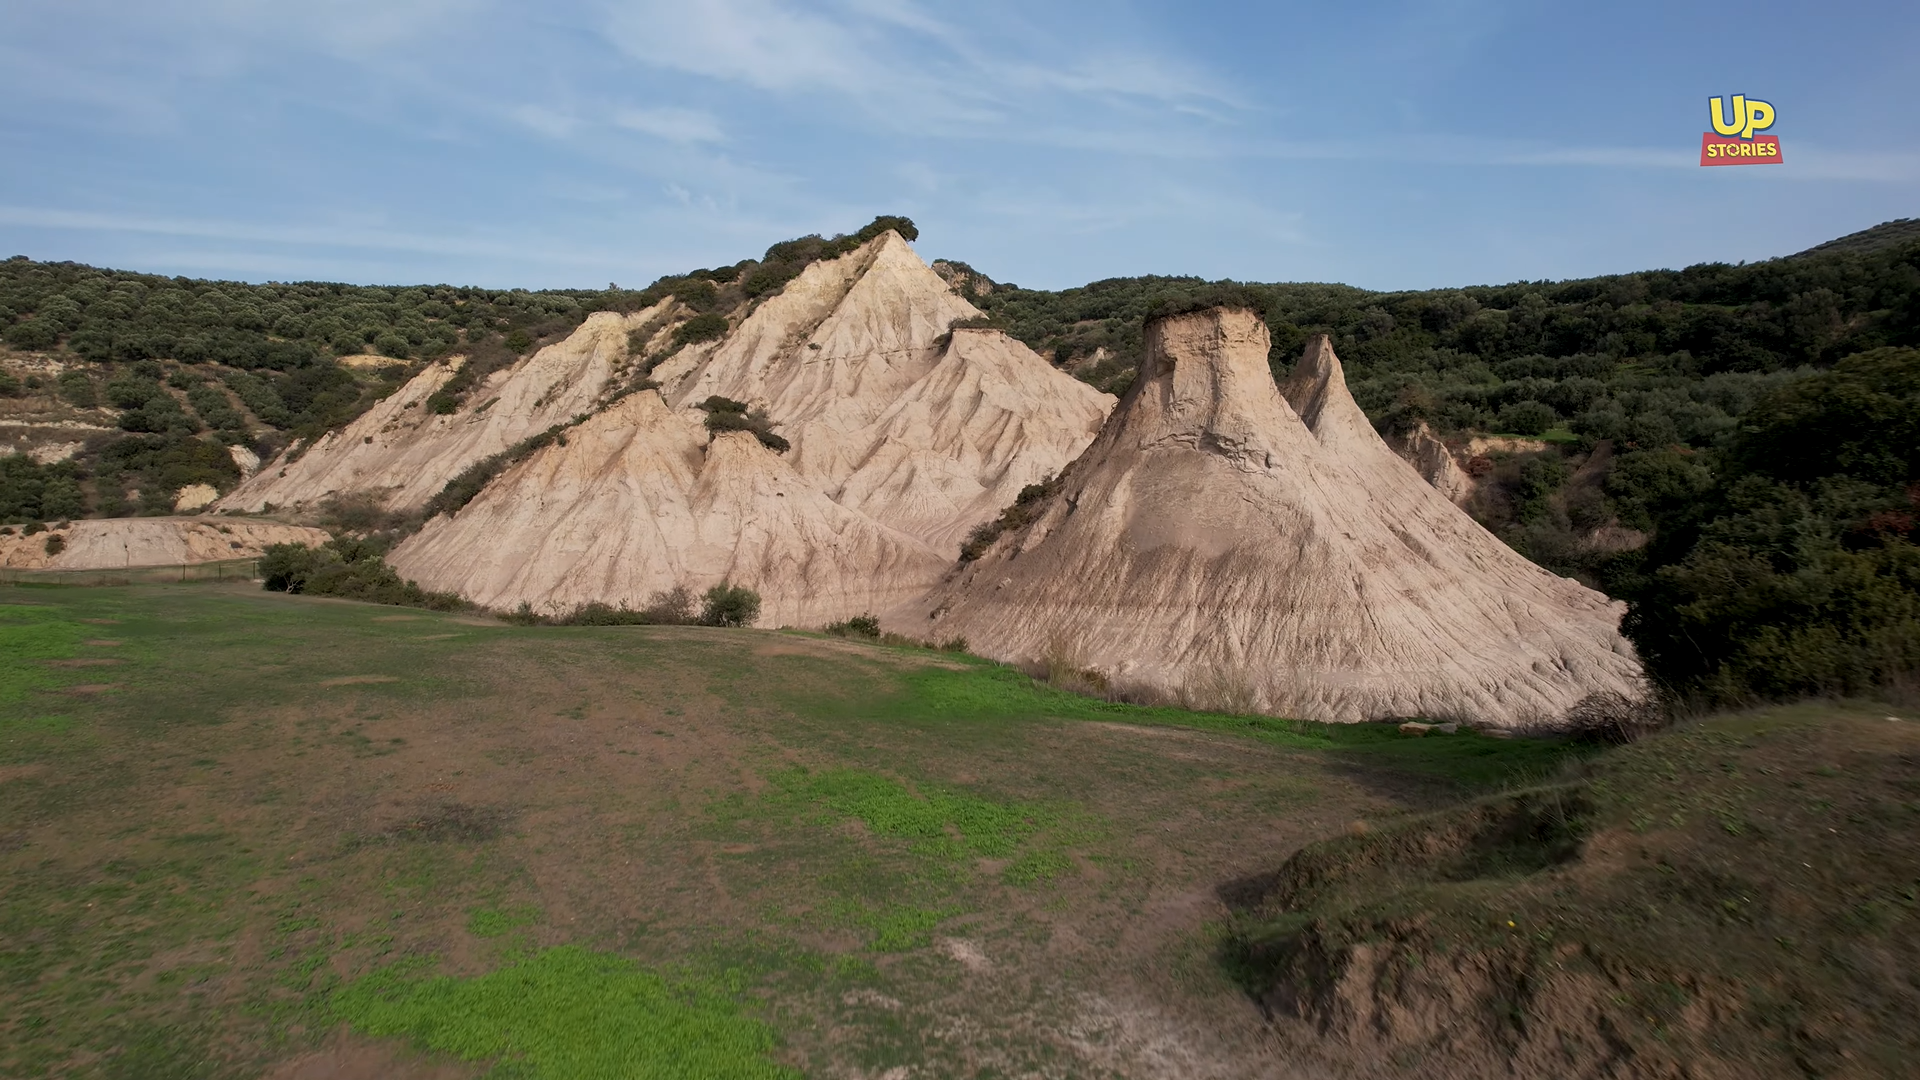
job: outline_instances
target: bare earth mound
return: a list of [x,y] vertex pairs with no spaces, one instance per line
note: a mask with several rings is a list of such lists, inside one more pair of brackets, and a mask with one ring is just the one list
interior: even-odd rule
[[1333,722],[1404,716],[1460,717],[1509,727],[1553,725],[1590,694],[1645,697],[1641,666],[1617,628],[1623,606],[1525,560],[1462,513],[1387,448],[1350,397],[1337,359],[1323,338],[1312,342],[1283,394],[1268,374],[1268,331],[1251,312],[1218,310],[1160,320],[1149,328],[1146,359],[1136,384],[1028,527],[1009,534],[918,604],[892,611],[890,621],[918,636],[964,636],[977,652],[1003,660],[1076,666],[1122,690]]
[[[698,591],[725,580],[762,594],[761,625],[815,625],[907,604],[940,581],[970,529],[998,513],[1023,487],[1059,472],[1093,439],[1113,400],[1055,369],[1030,349],[997,331],[950,330],[953,321],[977,315],[891,231],[842,258],[813,263],[779,295],[754,308],[723,340],[688,348],[651,373],[661,387],[632,394],[502,474],[463,510],[433,519],[390,556],[395,569],[428,588],[455,591],[486,606],[560,612],[587,601],[643,606],[653,593],[679,585]],[[717,395],[765,412],[791,449],[776,454],[746,432],[709,434],[700,404]]]
[[437,589],[454,590],[480,604],[507,609],[524,602],[541,611],[563,611],[589,600],[642,607],[653,593],[680,585],[703,587],[725,579],[761,592],[763,625],[814,625],[910,600],[943,572],[949,561],[920,542],[838,505],[800,479],[783,459],[744,431],[709,437],[698,420],[666,406],[657,391],[642,391],[568,433],[567,441],[546,446],[452,517],[437,518],[392,554],[398,572]]
[[[190,564],[259,556],[269,544],[284,543],[319,545],[330,537],[321,529],[242,519],[169,518],[77,520],[66,529],[29,536],[0,536],[0,565],[8,568],[85,570]],[[57,556],[45,553],[49,536],[61,536],[65,546]]]

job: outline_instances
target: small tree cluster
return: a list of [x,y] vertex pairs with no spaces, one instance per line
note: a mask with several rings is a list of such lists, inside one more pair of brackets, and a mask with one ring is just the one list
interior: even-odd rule
[[411,581],[405,581],[384,560],[385,547],[380,542],[338,537],[317,548],[295,543],[270,545],[258,563],[266,590],[355,600],[444,611],[462,610],[471,606],[455,593],[426,591]]
[[707,413],[705,425],[710,432],[717,432],[739,430],[752,432],[762,445],[780,454],[790,449],[790,442],[772,431],[774,423],[762,410],[749,408],[746,403],[715,395],[702,402],[699,407]]
[[960,557],[962,561],[971,561],[979,558],[1007,531],[1022,528],[1037,517],[1046,499],[1059,490],[1059,477],[1051,477],[1041,482],[1025,486],[1017,496],[1015,502],[994,519],[976,526],[969,534],[961,549]]

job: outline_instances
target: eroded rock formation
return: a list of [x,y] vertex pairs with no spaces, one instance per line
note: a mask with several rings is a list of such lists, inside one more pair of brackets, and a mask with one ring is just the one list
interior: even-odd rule
[[1094,679],[1146,695],[1330,721],[1423,715],[1519,727],[1553,724],[1589,694],[1645,695],[1640,665],[1617,628],[1623,605],[1529,563],[1462,513],[1383,443],[1351,397],[1330,344],[1317,337],[1283,389],[1268,374],[1266,326],[1252,313],[1217,309],[1162,320],[1149,327],[1146,358],[1135,385],[1032,522],[1008,534],[920,601],[889,613],[892,624],[925,637],[964,636],[978,653],[1006,660],[1082,668]]

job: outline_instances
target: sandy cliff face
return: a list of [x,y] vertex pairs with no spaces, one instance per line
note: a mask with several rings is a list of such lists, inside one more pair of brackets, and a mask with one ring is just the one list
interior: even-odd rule
[[708,352],[655,373],[669,402],[687,407],[716,394],[764,408],[793,446],[787,457],[796,472],[834,499],[953,555],[968,529],[998,513],[1024,485],[1060,470],[1091,440],[1115,400],[1058,371],[1024,345],[996,331],[949,331],[952,323],[981,313],[957,295],[891,231],[843,259],[814,264],[778,297],[755,310],[730,337]]
[[[953,321],[976,315],[892,232],[842,258],[813,264],[782,292],[753,309],[725,339],[684,351],[652,373],[662,388],[632,395],[508,471],[458,514],[436,518],[392,554],[396,569],[431,589],[454,590],[483,605],[558,611],[589,601],[642,605],[655,592],[680,584],[699,591],[724,579],[762,593],[762,625],[815,625],[909,602],[941,579],[970,528],[996,515],[1027,484],[1058,472],[1092,440],[1113,400],[1056,370],[1023,345],[997,332],[949,329]],[[697,404],[715,394],[765,409],[792,447],[784,456],[763,448],[749,433],[709,436]]]
[[[259,520],[192,518],[79,519],[66,528],[46,534],[0,536],[0,566],[25,569],[63,569],[78,570],[190,564],[259,556],[269,544],[300,543],[316,546],[330,539],[323,530]],[[52,534],[62,537],[65,547],[58,555],[48,556],[44,544]]]
[[660,314],[665,304],[627,315],[596,312],[570,336],[491,376],[468,392],[460,409],[449,415],[434,415],[426,402],[457,370],[448,362],[435,363],[346,427],[321,437],[294,461],[285,453],[220,500],[216,509],[258,512],[268,503],[285,509],[317,505],[335,494],[373,494],[388,510],[416,510],[465,468],[553,425],[593,411],[616,366],[627,357],[627,333]]
[[746,431],[710,436],[691,414],[668,407],[657,391],[642,391],[567,433],[567,442],[548,445],[495,483],[455,516],[437,518],[394,552],[390,560],[401,574],[434,589],[451,589],[481,604],[508,609],[525,601],[541,611],[563,611],[590,600],[641,608],[654,593],[680,585],[699,590],[725,579],[762,594],[761,625],[814,625],[899,604],[922,592],[950,563],[925,545],[831,501]]
[[1217,310],[1160,321],[1151,328],[1140,378],[1031,526],[1006,537],[923,599],[888,613],[890,622],[920,636],[963,636],[983,654],[1016,662],[1046,658],[1096,671],[1117,685],[1207,703],[1338,722],[1409,715],[1460,716],[1511,726],[1550,724],[1591,693],[1643,694],[1639,663],[1617,629],[1622,605],[1529,563],[1474,523],[1385,446],[1347,392],[1339,364],[1324,338],[1314,341],[1282,392],[1268,376],[1266,327],[1250,313]]

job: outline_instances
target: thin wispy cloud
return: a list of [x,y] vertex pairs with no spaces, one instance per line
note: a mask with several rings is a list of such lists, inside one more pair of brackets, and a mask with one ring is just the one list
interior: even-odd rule
[[1014,48],[1004,37],[991,41],[903,0],[852,0],[842,5],[802,5],[773,0],[715,0],[700,4],[631,0],[609,7],[604,32],[615,47],[642,64],[776,95],[836,98],[855,108],[866,123],[930,134],[978,136],[1071,106],[1079,108],[1150,104],[1171,115],[1174,107],[1234,108],[1236,100],[1201,73],[1164,56],[1107,49],[1063,57],[1053,50],[1043,59]]
[[628,108],[617,111],[612,118],[613,125],[676,143],[715,143],[727,141],[717,117],[703,111],[670,107],[654,108]]

